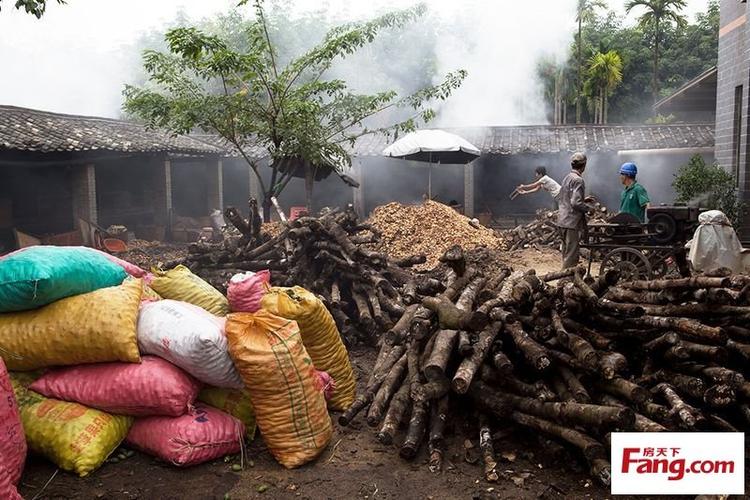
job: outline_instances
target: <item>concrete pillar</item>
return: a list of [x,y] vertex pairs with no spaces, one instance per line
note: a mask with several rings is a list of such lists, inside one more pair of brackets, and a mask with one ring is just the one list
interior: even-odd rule
[[365,201],[365,180],[364,169],[359,159],[354,158],[352,165],[352,170],[353,178],[360,184],[359,188],[353,188],[353,202],[354,208],[360,219],[364,220],[367,215],[365,212],[366,208]]
[[475,203],[475,198],[474,167],[472,162],[464,166],[464,214],[469,217],[474,217]]
[[209,212],[215,209],[219,209],[223,212],[224,207],[223,196],[223,164],[222,160],[219,160],[214,163],[208,163],[207,166],[208,208],[207,206]]
[[160,226],[164,226],[169,230],[172,208],[172,189],[171,166],[171,161],[167,159],[154,165],[156,173],[154,190],[155,194],[155,198],[153,202],[155,223]]
[[74,227],[78,227],[78,218],[94,223],[98,223],[98,217],[96,195],[96,185],[95,164],[87,164],[85,165],[78,165],[73,167],[72,181],[73,185],[73,217]]

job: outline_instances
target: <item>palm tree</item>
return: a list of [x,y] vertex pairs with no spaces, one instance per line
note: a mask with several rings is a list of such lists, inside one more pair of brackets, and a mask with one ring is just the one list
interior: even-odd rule
[[652,91],[654,103],[658,100],[659,92],[658,72],[659,66],[659,55],[660,41],[663,35],[665,25],[673,22],[682,27],[687,24],[686,18],[679,13],[687,4],[686,0],[630,0],[625,4],[627,14],[634,8],[640,6],[647,9],[639,18],[639,24],[644,29],[652,29],[654,34],[653,59]]
[[577,54],[578,70],[577,81],[576,112],[576,123],[581,124],[581,102],[583,95],[583,79],[584,65],[582,47],[582,32],[583,24],[590,22],[595,18],[595,11],[599,8],[606,8],[608,4],[603,0],[578,0],[577,5],[577,9],[576,22],[578,23],[577,44]]
[[622,61],[620,56],[615,50],[611,50],[605,53],[598,52],[591,57],[589,61],[588,76],[586,87],[590,96],[593,97],[595,113],[595,123],[600,124],[606,124],[608,120],[608,98],[614,90],[622,81]]

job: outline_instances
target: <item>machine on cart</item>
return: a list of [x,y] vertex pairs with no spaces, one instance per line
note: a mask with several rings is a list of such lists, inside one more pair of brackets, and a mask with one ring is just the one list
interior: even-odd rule
[[669,273],[674,265],[684,277],[690,274],[685,245],[692,235],[698,224],[699,208],[682,205],[661,205],[648,208],[646,213],[648,222],[643,224],[630,214],[621,213],[611,218],[605,223],[588,223],[581,247],[589,249],[588,269],[590,273],[594,260],[601,260],[599,274],[611,269],[619,270],[623,279],[627,280],[660,278]]

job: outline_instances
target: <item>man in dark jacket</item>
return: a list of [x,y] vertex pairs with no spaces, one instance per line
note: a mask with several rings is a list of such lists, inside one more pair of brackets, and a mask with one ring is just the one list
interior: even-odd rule
[[571,158],[571,172],[563,179],[558,200],[559,205],[558,218],[558,224],[562,233],[562,248],[563,270],[578,265],[580,251],[580,238],[585,228],[586,218],[589,208],[586,203],[585,190],[585,182],[582,176],[587,164],[587,157],[582,153],[575,153]]

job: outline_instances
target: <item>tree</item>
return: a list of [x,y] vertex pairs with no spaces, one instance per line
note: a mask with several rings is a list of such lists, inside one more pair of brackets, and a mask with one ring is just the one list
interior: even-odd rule
[[619,54],[615,50],[611,50],[605,53],[598,52],[590,58],[587,73],[588,77],[585,87],[588,95],[592,97],[594,101],[595,117],[594,123],[599,124],[606,124],[608,121],[608,98],[614,90],[622,81],[622,61]]
[[[47,4],[47,0],[16,0],[15,4],[15,8],[20,10],[22,8],[26,11],[24,12],[34,15],[38,19],[42,17],[46,9]],[[66,3],[66,0],[56,0],[57,3],[63,5]]]
[[643,29],[651,30],[653,37],[653,60],[652,93],[653,101],[656,102],[659,96],[659,56],[660,42],[664,34],[665,28],[672,23],[682,27],[686,26],[687,22],[684,16],[678,14],[686,5],[686,0],[629,0],[626,4],[626,12],[629,13],[634,7],[645,7],[646,11],[639,18],[639,23]]
[[583,43],[582,36],[584,23],[590,23],[596,16],[596,9],[607,7],[605,0],[577,0],[576,21],[578,25],[577,38],[577,58],[578,68],[576,87],[577,85],[576,110],[576,123],[581,124],[581,101],[583,97],[583,74],[584,70],[583,49]]
[[672,185],[677,194],[677,201],[682,202],[696,204],[703,208],[720,210],[731,220],[734,225],[738,224],[743,205],[738,196],[738,191],[736,180],[732,174],[717,164],[707,165],[705,161],[701,155],[696,154],[690,159],[689,163],[681,167],[676,174]]
[[[449,97],[453,90],[459,87],[467,73],[461,70],[448,74],[440,84],[426,86],[404,96],[391,89],[369,95],[352,92],[344,79],[326,79],[334,61],[351,56],[375,39],[383,30],[402,28],[425,14],[424,5],[385,14],[368,22],[350,23],[331,29],[321,43],[285,63],[279,59],[279,49],[270,36],[271,27],[261,0],[253,1],[255,18],[246,28],[247,43],[243,49],[236,49],[219,36],[207,34],[193,27],[182,27],[169,30],[165,36],[170,52],[144,51],[144,67],[151,83],[158,88],[125,86],[125,111],[146,121],[149,126],[166,128],[177,135],[199,129],[220,135],[243,157],[258,178],[263,194],[264,217],[270,219],[271,198],[279,195],[293,177],[304,171],[309,207],[315,171],[320,168],[342,171],[351,164],[349,149],[361,136],[379,133],[394,137],[432,119],[435,114],[428,104]],[[246,152],[251,146],[263,148],[272,160],[271,184],[264,184],[257,161]],[[394,109],[409,110],[408,116],[386,124],[374,122],[375,117]]]

